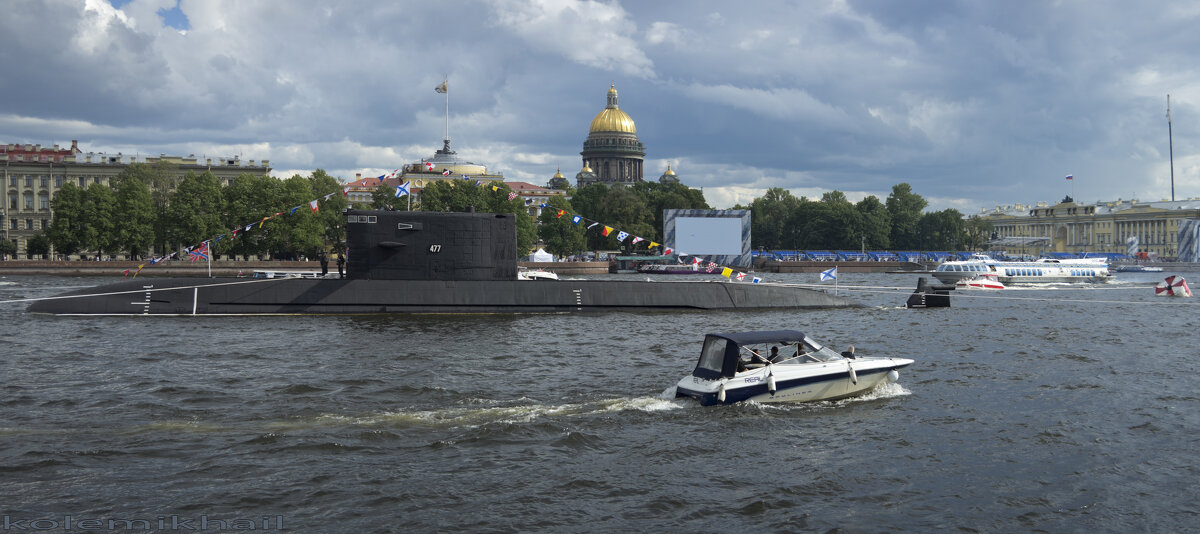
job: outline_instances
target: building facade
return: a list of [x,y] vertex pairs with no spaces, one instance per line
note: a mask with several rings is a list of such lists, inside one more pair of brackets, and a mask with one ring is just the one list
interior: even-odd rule
[[989,242],[990,247],[1012,253],[1038,254],[1043,252],[1090,253],[1129,253],[1132,238],[1136,238],[1137,251],[1164,257],[1175,257],[1178,253],[1178,233],[1183,220],[1200,218],[1200,198],[1176,201],[1140,202],[1136,200],[1122,200],[1089,204],[1077,204],[1069,197],[1054,205],[1044,202],[1028,205],[1019,204],[994,208],[979,215],[993,225],[994,238]]
[[132,163],[145,163],[151,165],[168,164],[176,173],[176,178],[181,179],[189,172],[197,173],[210,172],[224,185],[228,185],[240,174],[268,175],[270,171],[268,159],[257,164],[253,159],[245,164],[237,157],[215,159],[207,157],[202,164],[194,155],[183,157],[162,154],[158,157],[142,157],[119,154],[82,153],[76,140],[67,148],[56,145],[49,147],[31,144],[0,144],[0,183],[4,185],[5,199],[0,211],[0,238],[16,242],[18,256],[25,256],[28,239],[49,227],[53,214],[51,210],[53,198],[66,183],[73,183],[84,189],[93,184],[113,185],[113,180]]

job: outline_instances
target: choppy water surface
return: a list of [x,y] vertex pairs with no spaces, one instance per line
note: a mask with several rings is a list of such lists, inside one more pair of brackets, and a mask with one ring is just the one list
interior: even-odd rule
[[[865,308],[815,311],[506,316],[194,318],[58,318],[27,315],[22,304],[0,304],[0,507],[11,520],[124,519],[193,518],[263,520],[282,516],[287,530],[312,532],[473,531],[503,532],[766,531],[1185,531],[1197,525],[1198,473],[1194,453],[1200,430],[1198,299],[1156,299],[1149,285],[1162,276],[1132,275],[1100,288],[958,293],[951,309],[907,310],[902,305],[909,290],[855,293]],[[898,383],[862,399],[780,407],[751,404],[706,408],[672,397],[673,384],[692,369],[705,332],[797,328],[839,349],[853,343],[860,354],[914,358]],[[0,301],[45,296],[103,279],[10,277],[0,279]],[[842,275],[838,285],[914,287],[915,275]],[[811,281],[816,275],[775,275],[773,279]]]

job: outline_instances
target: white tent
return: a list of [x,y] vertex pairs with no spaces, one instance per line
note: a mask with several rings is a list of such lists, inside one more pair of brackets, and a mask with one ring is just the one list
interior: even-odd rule
[[553,262],[554,260],[553,255],[547,252],[542,248],[541,248],[529,256],[529,261],[534,262]]

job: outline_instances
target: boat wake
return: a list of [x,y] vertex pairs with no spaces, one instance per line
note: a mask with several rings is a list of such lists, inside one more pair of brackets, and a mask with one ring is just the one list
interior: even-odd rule
[[588,402],[557,405],[525,404],[485,407],[457,407],[433,410],[393,411],[369,415],[353,416],[334,414],[325,414],[293,421],[274,422],[267,425],[273,431],[299,430],[323,427],[354,426],[379,427],[460,427],[471,428],[494,424],[525,424],[549,417],[575,417],[627,411],[656,412],[683,408],[682,404],[658,397],[635,397],[604,399]]

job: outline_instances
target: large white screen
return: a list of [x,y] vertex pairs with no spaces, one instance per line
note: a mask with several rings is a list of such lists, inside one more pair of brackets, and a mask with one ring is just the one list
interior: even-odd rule
[[742,221],[740,217],[678,217],[674,220],[675,228],[675,248],[678,253],[694,255],[739,255],[743,253],[742,242]]

